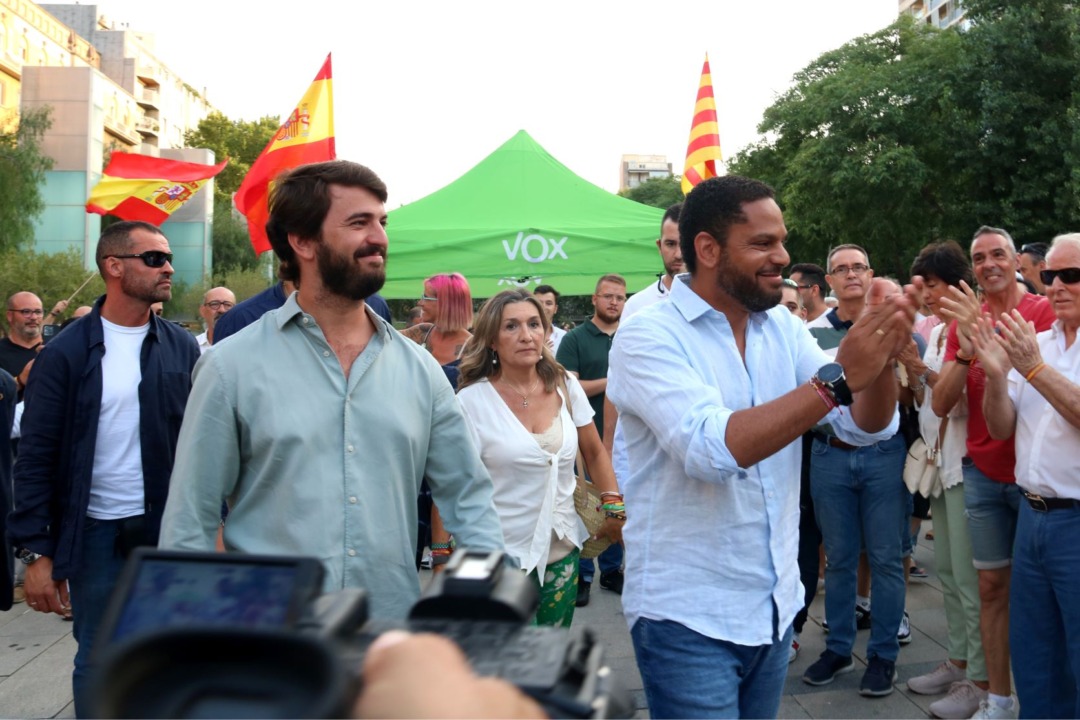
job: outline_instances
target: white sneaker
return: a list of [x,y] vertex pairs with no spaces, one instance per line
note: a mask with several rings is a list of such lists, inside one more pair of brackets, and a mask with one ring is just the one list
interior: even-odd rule
[[980,703],[987,701],[988,693],[977,686],[969,680],[965,679],[951,684],[948,695],[930,704],[929,709],[932,715],[938,718],[960,720],[971,717],[980,707]]
[[993,720],[999,719],[1010,720],[1016,720],[1018,717],[1019,705],[1018,700],[1015,695],[1010,696],[1011,706],[1007,708],[1003,708],[988,697],[984,699],[980,702],[978,710],[970,718],[982,720],[986,719]]
[[[966,677],[966,671],[946,660],[929,673],[909,679],[906,684],[912,692],[924,695],[936,695],[950,690],[953,684],[963,681]],[[971,717],[969,713],[966,717]]]
[[799,633],[794,633],[791,645],[789,652],[789,664],[795,661],[797,657],[800,648],[799,637]]
[[897,639],[899,644],[902,645],[910,644],[912,640],[912,633],[911,633],[909,616],[907,611],[905,611],[902,617],[900,625],[897,634]]

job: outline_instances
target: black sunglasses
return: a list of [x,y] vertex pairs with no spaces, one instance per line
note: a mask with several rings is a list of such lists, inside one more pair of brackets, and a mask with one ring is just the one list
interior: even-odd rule
[[1080,283],[1080,268],[1066,268],[1055,270],[1043,270],[1039,272],[1040,279],[1045,286],[1050,286],[1056,278],[1060,277],[1063,283],[1070,285]]
[[173,257],[172,253],[168,253],[161,251],[146,251],[139,254],[121,254],[105,256],[122,259],[127,259],[136,258],[141,259],[146,266],[153,268],[158,268],[162,267],[167,263],[171,263]]

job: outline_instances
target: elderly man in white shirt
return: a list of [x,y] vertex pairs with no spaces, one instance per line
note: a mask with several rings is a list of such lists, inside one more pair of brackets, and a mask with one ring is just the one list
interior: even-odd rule
[[1040,275],[1057,319],[1049,330],[1040,333],[1015,310],[998,318],[983,318],[975,341],[978,360],[987,376],[983,407],[990,436],[1007,440],[1015,431],[1016,481],[1026,502],[1021,502],[1014,546],[1009,604],[1009,629],[1012,666],[1022,718],[1080,717],[1080,462],[1080,349],[1076,342],[1080,318],[1080,233],[1055,237]]
[[[800,435],[825,418],[845,441],[863,446],[892,435],[897,428],[896,383],[887,361],[909,342],[914,313],[913,291],[868,310],[843,340],[834,363],[821,351],[800,320],[779,306],[783,269],[789,262],[783,216],[768,185],[729,175],[700,183],[686,198],[680,220],[682,255],[690,274],[677,276],[669,300],[641,311],[619,330],[612,349],[608,391],[620,414],[629,453],[629,476],[622,482],[629,514],[624,533],[627,557],[623,603],[652,717],[776,717],[786,674],[793,619],[803,600],[797,564]],[[703,543],[717,551],[712,556],[685,552]]]

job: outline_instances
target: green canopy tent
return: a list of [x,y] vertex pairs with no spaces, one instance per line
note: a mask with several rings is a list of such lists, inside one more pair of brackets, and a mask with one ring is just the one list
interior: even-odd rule
[[548,153],[522,130],[453,183],[420,200],[389,212],[387,228],[390,240],[387,282],[380,294],[390,298],[406,299],[420,296],[424,279],[440,272],[461,272],[468,280],[474,297],[489,297],[504,289],[549,284],[565,295],[593,294],[598,277],[609,272],[625,276],[631,293],[649,284],[663,268],[656,247],[663,210],[618,197],[582,179]]

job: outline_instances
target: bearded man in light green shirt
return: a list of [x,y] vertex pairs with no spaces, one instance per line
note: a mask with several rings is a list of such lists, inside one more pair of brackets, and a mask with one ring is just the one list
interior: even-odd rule
[[222,536],[227,551],[318,556],[326,570],[324,591],[356,586],[368,591],[374,617],[403,617],[420,593],[414,558],[417,530],[417,494],[426,476],[444,523],[462,547],[501,551],[504,537],[494,508],[492,483],[467,432],[454,392],[436,361],[421,347],[403,337],[367,307],[363,299],[378,291],[384,282],[387,245],[384,184],[371,170],[341,160],[302,166],[278,178],[271,200],[267,231],[281,264],[280,276],[299,287],[282,306],[218,345],[198,363],[180,437],[159,544],[164,549],[213,550],[223,499],[231,508]]

